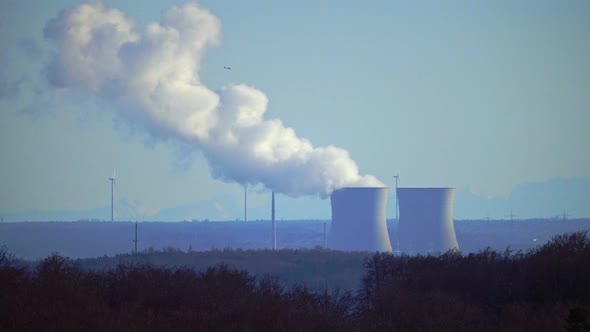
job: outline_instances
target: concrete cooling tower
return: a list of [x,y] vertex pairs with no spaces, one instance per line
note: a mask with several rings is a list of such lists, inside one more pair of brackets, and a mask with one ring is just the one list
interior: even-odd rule
[[438,252],[443,253],[450,249],[459,249],[454,228],[453,217],[453,208],[455,193],[455,188],[398,188],[397,192],[400,211],[398,232],[400,251],[411,254],[421,254]]
[[346,251],[370,251],[391,252],[392,250],[387,229],[386,220],[386,208],[388,188],[384,187],[364,187],[354,188],[348,187],[340,189],[334,191],[331,196],[332,218],[331,230],[329,242],[329,247],[332,249]]

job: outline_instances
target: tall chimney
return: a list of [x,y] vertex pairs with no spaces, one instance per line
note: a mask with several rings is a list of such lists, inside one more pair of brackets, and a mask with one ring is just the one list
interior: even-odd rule
[[272,195],[272,217],[271,215],[272,221],[272,249],[275,250],[276,250],[277,245],[276,244],[276,232],[275,213],[275,194],[273,190]]

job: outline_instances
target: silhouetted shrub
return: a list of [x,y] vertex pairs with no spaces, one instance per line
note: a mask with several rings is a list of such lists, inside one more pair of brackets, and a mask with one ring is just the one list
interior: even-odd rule
[[[187,266],[158,266],[147,262],[154,257],[163,262],[168,256],[175,262],[190,257],[222,254],[240,261],[253,256],[264,262],[285,255],[293,258],[282,263],[287,272],[293,265],[335,275],[340,271],[347,271],[345,254],[322,250],[315,257],[312,251],[288,251],[284,252],[227,250],[210,253],[183,253],[175,250],[119,256],[120,265],[100,271],[79,268],[79,264],[57,254],[52,254],[31,268],[18,264],[4,248],[0,249],[0,331],[261,331],[505,331],[582,331],[590,325],[590,286],[590,241],[586,232],[558,236],[538,249],[525,253],[509,251],[499,252],[488,249],[466,255],[453,251],[435,256],[397,256],[379,253],[366,259],[364,275],[357,293],[333,289],[313,290],[303,283],[287,288],[277,277],[260,277],[226,264],[218,264],[199,271]],[[317,267],[326,259],[335,261],[330,272]]]
[[372,330],[394,329],[399,330],[438,331],[446,330],[461,331],[494,329],[507,330],[535,327],[535,331],[553,331],[561,329],[568,307],[574,304],[587,305],[590,301],[590,240],[586,231],[557,236],[540,248],[527,253],[506,251],[502,254],[489,249],[463,256],[459,252],[451,251],[438,256],[395,256],[390,254],[378,253],[365,263],[366,271],[359,294],[358,305],[365,324]]
[[590,311],[584,308],[580,307],[575,307],[570,310],[566,322],[567,323],[566,330],[569,332],[579,332],[590,331]]

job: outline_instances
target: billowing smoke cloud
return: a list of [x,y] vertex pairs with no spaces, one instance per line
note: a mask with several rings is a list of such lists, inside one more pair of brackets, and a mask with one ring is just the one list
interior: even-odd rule
[[375,177],[359,175],[358,168],[346,150],[332,146],[315,147],[306,139],[298,137],[293,129],[285,127],[279,119],[264,119],[268,100],[263,92],[246,85],[228,85],[216,93],[202,84],[199,77],[200,63],[206,49],[219,43],[221,25],[219,20],[208,11],[193,3],[171,8],[163,14],[160,22],[149,24],[142,33],[137,33],[131,20],[118,10],[106,8],[100,3],[92,3],[65,10],[45,26],[45,37],[56,42],[57,48],[55,56],[47,69],[50,82],[56,88],[85,88],[103,98],[116,102],[119,115],[135,124],[140,123],[154,138],[179,140],[201,150],[209,161],[213,176],[228,181],[263,185],[272,190],[293,196],[304,195],[317,195],[325,197],[335,189],[347,186],[384,186]]

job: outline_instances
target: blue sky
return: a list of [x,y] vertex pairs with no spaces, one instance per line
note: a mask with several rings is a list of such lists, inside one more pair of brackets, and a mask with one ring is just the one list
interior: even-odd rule
[[[277,118],[317,146],[334,145],[347,149],[363,174],[371,174],[392,186],[394,173],[399,172],[402,186],[449,186],[493,196],[507,196],[516,185],[526,182],[543,182],[555,177],[590,177],[590,108],[590,5],[587,1],[401,2],[303,1],[284,3],[265,1],[200,1],[200,5],[221,19],[221,45],[207,50],[201,65],[200,79],[213,91],[232,83],[244,83],[263,91],[269,100],[266,118]],[[103,207],[109,203],[109,178],[116,167],[118,196],[150,210],[183,205],[230,195],[237,204],[243,199],[240,185],[213,179],[204,156],[196,150],[191,153],[172,142],[160,142],[147,136],[141,127],[119,120],[110,102],[82,90],[60,95],[47,81],[45,72],[55,46],[43,38],[43,27],[63,9],[81,3],[76,1],[3,1],[0,5],[0,147],[0,213],[13,213],[24,209],[75,210]],[[139,33],[147,23],[160,20],[160,15],[177,1],[104,1],[105,6],[118,8],[135,21]],[[268,204],[268,195],[259,188],[249,196],[252,206]],[[296,204],[308,203],[330,205],[312,198],[298,198]],[[286,205],[294,199],[282,198]]]

